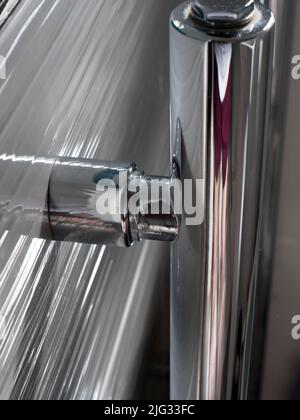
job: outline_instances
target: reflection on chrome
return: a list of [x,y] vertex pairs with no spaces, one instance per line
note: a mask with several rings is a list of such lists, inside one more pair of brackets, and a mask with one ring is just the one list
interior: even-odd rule
[[[3,113],[2,153],[15,135],[19,146],[10,148],[11,154],[0,155],[0,248],[6,248],[0,275],[0,366],[0,398],[73,397],[111,398],[125,395],[122,371],[134,364],[141,343],[135,338],[142,335],[155,291],[153,276],[159,257],[168,258],[168,251],[149,242],[125,254],[108,246],[128,247],[145,239],[172,242],[171,315],[171,398],[181,400],[201,399],[208,400],[247,399],[248,393],[254,303],[256,296],[256,270],[260,229],[260,208],[269,96],[274,19],[270,10],[254,0],[195,0],[186,2],[173,11],[170,26],[171,117],[171,175],[167,177],[147,176],[134,165],[92,159],[99,152],[100,124],[112,132],[108,119],[117,117],[120,129],[114,144],[109,136],[106,145],[116,152],[121,141],[118,136],[126,138],[124,153],[131,149],[134,135],[128,137],[116,98],[120,92],[107,93],[106,81],[114,80],[114,86],[121,86],[119,76],[111,75],[111,65],[99,67],[99,63],[110,62],[110,43],[98,57],[99,47],[107,29],[103,15],[110,22],[111,7],[94,1],[92,6],[73,2],[44,2],[23,6],[24,17],[13,33],[5,55],[11,59],[25,52],[28,39],[46,49],[24,78],[18,59],[0,91],[10,97],[14,92],[9,80],[22,80],[22,102],[16,101],[11,108],[18,111],[16,121],[26,121],[16,127],[12,126],[10,113]],[[145,208],[164,208],[166,200],[151,196],[138,202],[138,212],[131,211],[128,205],[132,193],[128,179],[139,188],[160,180],[170,193],[173,180],[194,180],[203,210],[197,224],[191,224],[187,213],[179,218],[172,200],[170,212],[144,212]],[[51,152],[54,148],[57,155],[87,156],[91,158],[42,158],[25,155],[18,134],[32,124],[32,113],[27,110],[31,89],[30,80],[35,87],[35,109],[43,104],[43,112],[35,121],[44,149],[26,138],[32,150]],[[113,183],[121,204],[119,212],[100,213],[98,207],[102,181]],[[150,114],[154,130],[161,126],[152,111],[157,100],[151,99],[143,133],[149,145],[161,152],[158,132],[148,134]],[[123,46],[123,31],[129,27],[134,40],[139,39],[138,26],[132,27],[126,22],[116,26],[114,44]],[[153,11],[145,2],[142,7],[149,7],[141,22],[154,34],[161,12],[148,16]],[[44,69],[62,65],[59,76]],[[56,93],[46,101],[43,96],[45,88]],[[30,30],[33,21],[42,33],[36,38],[36,30]],[[137,49],[135,44],[129,51],[128,57],[135,57]],[[95,122],[95,110],[106,115]],[[83,57],[79,73],[73,65]],[[186,184],[184,190],[192,196],[193,188]],[[56,19],[64,30],[54,30]],[[138,110],[132,119],[136,123],[140,116]],[[140,2],[129,6],[132,13]],[[17,4],[17,0],[9,0],[5,4]],[[125,188],[119,180],[125,175]],[[133,264],[128,255],[137,256]],[[42,38],[45,26],[49,32]],[[20,42],[20,53],[14,53]],[[153,72],[145,68],[148,77]],[[58,136],[64,141],[58,146]]]

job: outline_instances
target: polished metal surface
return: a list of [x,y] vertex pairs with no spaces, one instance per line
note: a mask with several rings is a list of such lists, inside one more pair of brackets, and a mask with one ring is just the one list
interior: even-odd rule
[[200,24],[192,12],[193,1],[186,1],[172,13],[172,24],[175,29],[189,37],[203,41],[201,42],[207,41],[208,42],[213,41],[222,43],[227,42],[233,43],[247,41],[251,40],[255,37],[261,36],[262,32],[268,32],[274,26],[274,20],[270,18],[269,9],[265,7],[260,3],[256,1],[254,2],[255,7],[253,15],[249,15],[251,19],[244,25],[231,23],[229,26],[224,28],[222,25],[203,25],[201,21]]
[[[171,179],[167,177],[153,177],[147,176],[137,169],[136,165],[113,162],[103,162],[95,160],[71,159],[64,159],[56,160],[51,173],[48,196],[48,213],[52,238],[59,241],[74,242],[101,245],[120,246],[131,247],[135,241],[140,243],[143,239],[161,241],[174,241],[177,237],[179,228],[177,219],[170,202],[170,212],[163,215],[163,208],[161,194],[155,197],[153,193],[154,189],[153,185],[164,186],[167,191],[171,191]],[[140,196],[134,213],[131,212],[130,201],[135,192],[147,187],[144,199],[141,201]],[[105,195],[103,199],[109,201],[106,205],[106,211],[102,213],[98,207],[98,201]],[[152,211],[155,198],[157,202],[157,212]],[[130,191],[131,182],[134,187],[135,191]],[[100,183],[104,183],[100,189]]]
[[[169,177],[153,176],[148,176],[136,169],[129,178],[129,189],[128,193],[129,201],[134,198],[133,194],[137,191],[143,190],[147,192],[138,196],[138,202],[137,211],[132,212],[129,205],[129,217],[132,240],[139,242],[145,240],[150,240],[166,242],[175,242],[180,232],[180,215],[177,214],[174,207],[174,203],[172,195],[172,189],[174,186],[174,178],[177,182],[179,175],[171,169],[171,175]],[[132,192],[130,189],[131,182],[134,187]]]
[[244,390],[248,383],[248,369],[252,328],[252,319],[256,282],[256,264],[259,250],[257,246],[259,236],[261,188],[267,129],[274,19],[270,11],[256,2],[252,20],[243,26],[231,27],[223,33],[198,24],[191,15],[191,3],[186,3],[174,11],[171,21],[171,131],[172,149],[177,150],[178,126],[182,129],[181,173],[183,179],[201,179],[205,181],[204,220],[200,226],[188,226],[182,221],[181,235],[172,250],[172,303],[171,372],[171,395],[173,399],[236,399],[244,397]]
[[247,24],[252,19],[255,12],[255,0],[231,0],[229,3],[228,0],[194,0],[192,3],[192,17],[201,23],[207,26],[212,26],[220,28],[226,28],[234,26]]
[[298,289],[296,285],[299,276],[297,250],[295,246],[297,242],[296,217],[298,205],[297,196],[291,189],[297,190],[297,171],[293,161],[299,154],[297,143],[292,139],[297,138],[297,96],[299,92],[291,76],[291,60],[298,48],[299,34],[297,28],[299,17],[298,1],[284,2],[280,0],[262,0],[261,2],[272,10],[276,19],[275,48],[273,62],[272,105],[269,120],[270,127],[265,156],[265,180],[263,191],[260,248],[260,253],[257,265],[257,288],[253,322],[253,329],[247,398],[251,400],[266,399],[293,399],[298,393],[298,369],[297,356],[299,349],[296,342],[291,339],[291,329],[288,325],[298,305]]
[[[37,156],[67,156],[135,162],[148,173],[168,173],[168,42],[167,25],[169,13],[180,1],[132,0],[58,0],[54,2],[27,0],[6,17],[0,32],[0,55],[5,57],[7,79],[0,81],[0,326],[0,399],[69,399],[132,398],[160,284],[168,280],[169,245],[146,243],[128,250],[45,241],[36,237],[46,237],[48,221],[43,210],[48,202],[48,183],[55,162],[48,158],[50,166]],[[193,1],[175,12],[171,32],[172,140],[173,154],[184,177],[206,180],[205,221],[202,226],[183,226],[180,239],[173,249],[172,318],[172,398],[198,398],[299,399],[299,342],[291,339],[291,319],[299,312],[299,193],[299,141],[299,82],[291,78],[291,58],[299,52],[299,0],[264,0],[260,2],[274,11],[277,23],[276,50],[273,69],[266,58],[271,49],[271,20],[268,12],[260,6],[255,6],[254,26],[248,25],[235,9],[229,17],[227,0],[225,12],[208,14],[212,4],[225,5],[225,1]],[[137,239],[158,238],[165,223],[160,217],[149,232],[149,220],[142,217],[134,231]],[[272,93],[271,134],[267,143],[263,123],[270,121],[267,114],[268,76],[273,71],[274,78]],[[207,8],[205,21],[199,19],[199,6]],[[260,203],[258,187],[261,178],[263,199]],[[238,29],[231,22],[242,20]],[[198,24],[206,26],[205,33],[199,30]],[[263,214],[258,224],[259,207]],[[158,329],[166,321],[159,319]],[[261,176],[263,158],[265,165]]]
[[19,156],[2,154],[0,157],[0,216],[1,220],[0,229],[0,234],[3,235],[7,232],[16,231],[21,235],[32,235],[32,238],[52,238],[49,220],[48,207],[48,187],[55,160],[50,158],[40,158],[33,156]]
[[[0,80],[0,155],[28,157],[31,161],[37,156],[66,156],[114,161],[135,162],[149,174],[169,175],[169,141],[168,22],[171,11],[179,2],[171,0],[160,2],[153,0],[58,0],[54,2],[39,0],[22,1],[0,31],[0,53],[6,60],[6,80]],[[169,280],[169,245],[148,242],[129,249],[51,242],[30,238],[41,227],[39,218],[6,227],[0,209],[0,399],[129,399],[133,397],[147,338],[162,285]],[[25,171],[16,172],[6,178],[11,187],[10,199],[16,203],[24,196],[32,197],[36,191],[39,204],[46,202],[48,185],[43,179],[48,173],[37,176],[33,164]],[[167,324],[160,319],[157,331]]]

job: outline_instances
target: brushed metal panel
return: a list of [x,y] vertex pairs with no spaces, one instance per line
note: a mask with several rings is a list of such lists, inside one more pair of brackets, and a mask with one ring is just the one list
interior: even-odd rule
[[[133,0],[59,0],[52,2],[42,0],[27,0],[19,4],[17,11],[0,31],[0,54],[5,57],[7,78],[0,81],[0,154],[14,154],[20,156],[40,156],[55,155],[127,161],[133,160],[149,174],[162,173],[168,174],[169,146],[168,17],[178,1]],[[17,224],[8,232],[2,229],[0,220],[0,398],[75,399],[128,398],[132,395],[149,326],[158,283],[168,280],[166,265],[169,261],[169,247],[154,243],[128,250],[43,242],[20,235]],[[29,174],[23,174],[14,180],[15,194],[25,190],[29,195],[42,181]],[[35,227],[28,226],[29,233]]]

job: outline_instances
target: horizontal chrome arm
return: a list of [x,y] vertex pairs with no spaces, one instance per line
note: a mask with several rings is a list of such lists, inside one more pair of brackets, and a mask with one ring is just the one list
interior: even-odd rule
[[[271,81],[274,18],[271,12],[255,0],[193,0],[180,5],[172,14],[170,26],[171,68],[171,97],[172,149],[180,164],[182,178],[203,179],[205,184],[204,219],[201,225],[189,226],[182,220],[181,233],[172,250],[172,326],[171,349],[171,395],[174,400],[191,399],[215,400],[247,398],[252,319],[255,302],[255,272],[257,260],[260,217],[259,212],[260,206],[264,151]],[[182,153],[177,152],[178,124],[182,131]]]
[[[134,164],[126,164],[83,159],[53,158],[37,158],[9,156],[0,156],[0,176],[2,180],[0,191],[0,213],[2,226],[6,226],[8,230],[16,223],[27,226],[30,219],[40,221],[42,229],[35,235],[42,238],[81,243],[122,246],[130,247],[134,242],[145,240],[174,241],[178,234],[178,220],[172,209],[172,202],[168,213],[163,212],[164,205],[161,191],[154,198],[153,191],[153,185],[171,190],[171,179],[164,177],[148,177],[138,170]],[[29,185],[32,178],[41,177],[41,190],[35,192],[35,196],[27,197],[26,187],[18,202],[12,202],[12,185],[11,180],[16,179],[17,174],[31,174],[28,179]],[[135,205],[135,211],[131,212],[130,199]],[[144,192],[143,201],[140,194],[134,199],[142,188]]]
[[[44,158],[0,156],[0,207],[1,229],[11,230],[18,225],[18,232],[47,239],[128,247],[144,239],[171,241],[177,240],[172,248],[171,351],[171,397],[176,400],[195,399],[247,399],[247,392],[254,306],[256,290],[256,271],[260,230],[261,185],[263,180],[266,131],[272,68],[271,63],[274,21],[272,13],[257,0],[192,0],[184,3],[174,10],[170,21],[171,117],[171,157],[173,172],[171,177],[148,177],[134,165],[72,158]],[[172,200],[172,181],[179,176],[183,180],[202,181],[203,217],[192,227],[184,214],[180,222]],[[152,186],[158,184],[169,193],[169,200],[164,199],[163,194],[153,195]],[[34,178],[40,180],[35,191],[29,188]],[[164,211],[170,203],[170,212]]]

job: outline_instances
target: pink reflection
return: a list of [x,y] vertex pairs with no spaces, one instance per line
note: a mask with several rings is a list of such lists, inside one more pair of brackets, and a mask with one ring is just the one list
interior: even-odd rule
[[223,345],[224,341],[224,335],[227,335],[229,326],[226,323],[226,283],[231,280],[227,278],[227,269],[226,262],[228,229],[227,224],[228,182],[228,168],[230,153],[230,149],[232,98],[232,46],[229,44],[215,44],[215,71],[213,91],[214,105],[214,136],[213,140],[214,148],[214,180],[213,197],[214,201],[213,228],[213,235],[212,250],[213,254],[211,271],[210,308],[211,329],[210,342],[210,385],[209,394],[212,399],[220,397],[223,379],[222,374],[225,361],[226,349]]

